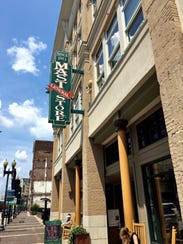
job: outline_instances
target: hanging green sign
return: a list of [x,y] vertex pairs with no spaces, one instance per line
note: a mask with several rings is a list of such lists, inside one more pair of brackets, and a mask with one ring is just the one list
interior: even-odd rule
[[51,65],[51,68],[50,83],[47,89],[49,90],[50,94],[49,116],[49,122],[53,123],[53,126],[65,127],[66,125],[70,123],[71,101],[72,96],[71,87],[72,72],[72,68],[69,62],[69,56],[67,52],[63,51],[56,51],[55,54],[54,60]]

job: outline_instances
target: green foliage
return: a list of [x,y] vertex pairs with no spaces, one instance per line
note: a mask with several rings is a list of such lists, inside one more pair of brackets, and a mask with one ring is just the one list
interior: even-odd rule
[[73,244],[74,239],[74,235],[81,234],[86,234],[87,232],[85,228],[81,226],[73,226],[71,229],[70,233],[69,234],[69,238],[68,242],[69,244]]
[[35,203],[35,204],[32,205],[31,210],[32,214],[35,215],[37,214],[38,210],[40,207],[39,205]]

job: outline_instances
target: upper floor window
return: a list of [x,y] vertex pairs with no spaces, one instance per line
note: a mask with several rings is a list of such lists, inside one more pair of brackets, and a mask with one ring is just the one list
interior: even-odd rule
[[119,161],[118,143],[116,140],[115,142],[110,145],[107,147],[106,147],[104,152],[105,154],[105,160],[106,166],[108,166]]
[[112,21],[110,27],[109,25],[109,29],[107,31],[107,43],[108,49],[109,63],[111,68],[113,68],[116,63],[120,57],[121,56],[120,47],[120,40],[118,24],[117,19],[117,17],[116,14]]
[[79,2],[78,15],[78,22],[80,22],[82,15],[82,8],[81,1]]
[[71,58],[72,67],[75,69],[77,68],[77,51],[73,51]]
[[[105,162],[106,166],[108,166],[119,161],[119,155],[118,142],[116,141],[114,142],[110,145],[106,147],[105,146],[104,152],[105,158]],[[132,151],[132,148],[130,135],[128,132],[126,135],[127,148],[127,152],[129,156],[130,155]]]
[[[82,106],[81,102],[82,104],[82,92],[81,88],[79,88],[76,95],[74,99],[74,109],[77,110],[81,110]],[[77,126],[80,120],[79,119],[79,114],[75,114],[75,123]]]
[[77,110],[74,113],[71,113],[71,119],[70,128],[71,136],[77,128],[79,124],[82,119],[82,116],[76,112],[78,110],[82,110],[82,90],[80,85],[79,87],[75,93],[74,98],[72,101],[72,105],[71,105],[73,110]]
[[141,5],[141,0],[122,0],[123,9],[125,22],[126,32],[129,39],[130,40],[131,40],[138,29],[144,18],[143,15]]
[[91,0],[92,6],[92,12],[94,19],[96,17],[97,9],[97,0]]
[[138,139],[139,149],[141,149],[167,136],[167,133],[164,119],[162,107],[155,112],[138,124],[136,128],[137,130],[137,135]]
[[97,52],[95,57],[96,59],[96,70],[97,82],[99,89],[101,88],[104,82],[104,64],[103,49],[102,44],[101,44]]
[[61,153],[62,153],[63,141],[63,132],[61,129],[58,135],[58,152]]

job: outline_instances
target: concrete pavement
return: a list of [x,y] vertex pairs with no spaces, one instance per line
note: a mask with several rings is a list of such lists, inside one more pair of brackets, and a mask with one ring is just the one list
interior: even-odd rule
[[13,221],[6,225],[4,231],[0,231],[0,244],[44,244],[44,225],[42,224],[42,220],[37,217],[38,216],[31,215],[27,212],[21,212]]

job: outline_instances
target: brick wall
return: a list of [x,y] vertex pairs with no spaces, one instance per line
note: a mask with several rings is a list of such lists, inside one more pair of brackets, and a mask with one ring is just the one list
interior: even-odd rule
[[[51,194],[50,188],[51,189],[50,185],[52,180],[52,166],[53,146],[53,142],[51,141],[45,141],[37,140],[34,142],[33,151],[33,159],[32,163],[31,180],[31,206],[34,202],[34,197],[36,197],[40,198],[46,195],[46,196],[50,198]],[[43,186],[39,187],[44,184],[47,185],[47,189]],[[45,165],[47,164],[46,171],[45,169]],[[46,181],[47,183],[44,182]],[[36,188],[38,189],[33,189]]]
[[155,64],[158,81],[160,85],[160,93],[164,114],[168,136],[169,146],[173,164],[179,198],[180,206],[183,214],[183,194],[182,190],[183,176],[182,166],[183,156],[183,116],[183,44],[183,34],[181,28],[182,24],[180,19],[175,1],[171,0],[142,0],[142,4],[144,15],[148,22],[154,54]]

